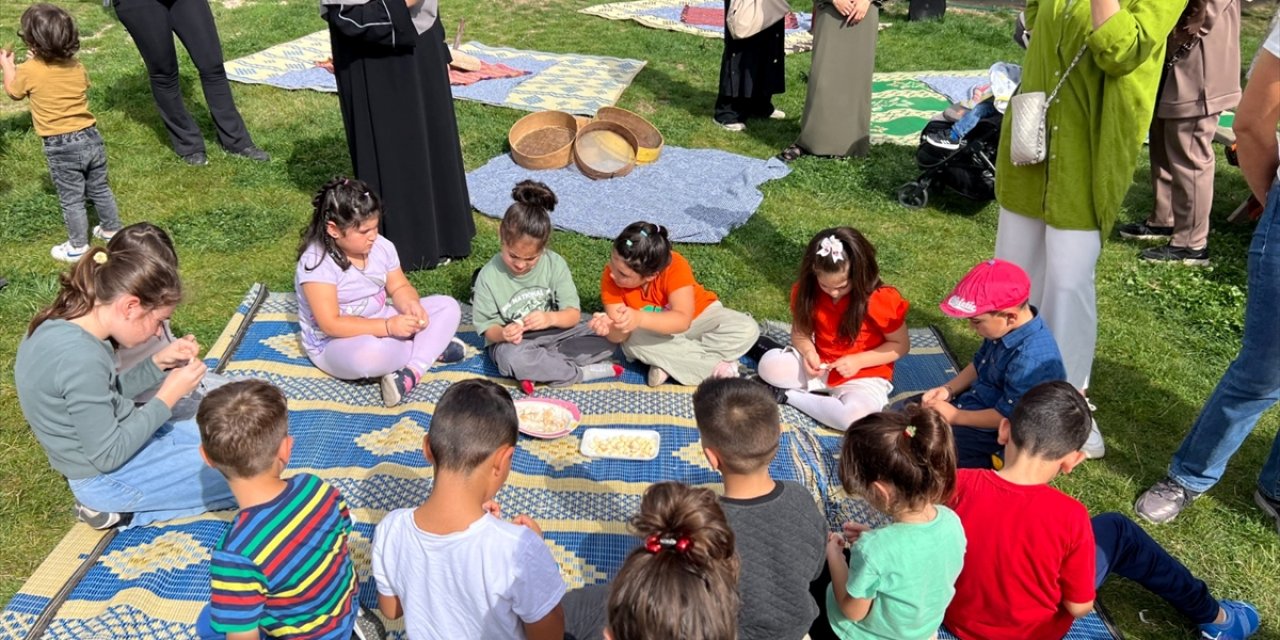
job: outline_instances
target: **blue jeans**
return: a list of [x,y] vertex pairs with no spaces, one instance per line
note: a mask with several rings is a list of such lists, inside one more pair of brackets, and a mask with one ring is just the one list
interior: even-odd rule
[[[1263,215],[1253,235],[1248,258],[1248,290],[1242,348],[1220,381],[1176,453],[1169,468],[1169,476],[1185,488],[1197,492],[1207,491],[1220,480],[1230,459],[1254,428],[1260,416],[1280,399],[1280,316],[1275,310],[1280,301],[1280,182],[1272,185]],[[1264,496],[1274,499],[1280,498],[1280,437],[1273,444],[1258,480],[1258,488]]]
[[995,105],[991,100],[986,100],[975,105],[970,109],[952,126],[950,136],[951,141],[958,142],[962,139],[984,118],[991,116],[997,112]]
[[106,155],[104,143],[96,127],[92,125],[79,131],[45,137],[42,142],[52,182],[57,192],[69,240],[74,247],[87,246],[89,229],[86,210],[86,197],[92,201],[103,230],[114,231],[122,228],[117,205],[107,179]]
[[1219,611],[1219,603],[1211,594],[1206,584],[1197,578],[1182,564],[1170,555],[1140,527],[1130,519],[1118,513],[1105,513],[1092,518],[1092,524],[1096,548],[1096,586],[1100,587],[1109,575],[1116,574],[1132,580],[1163,599],[1197,625],[1214,622]]
[[236,501],[221,473],[205,464],[198,451],[200,439],[195,419],[164,424],[131,459],[114,471],[85,479],[69,480],[71,491],[81,504],[98,511],[134,514],[130,527],[237,506]]

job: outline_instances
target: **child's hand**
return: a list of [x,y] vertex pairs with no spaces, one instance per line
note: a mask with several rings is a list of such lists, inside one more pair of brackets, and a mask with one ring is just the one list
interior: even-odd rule
[[528,313],[522,319],[524,331],[537,331],[551,327],[551,319],[549,313],[539,310]]
[[614,326],[620,331],[628,334],[639,328],[641,312],[624,306],[617,311],[613,320]]
[[502,335],[505,341],[514,344],[519,344],[522,340],[524,327],[520,321],[515,321],[504,326],[502,330]]
[[840,375],[847,378],[853,376],[862,369],[857,357],[858,354],[850,354],[840,358],[831,364],[831,368],[835,369]]
[[171,369],[157,392],[157,396],[171,408],[179,400],[194,390],[202,380],[207,368],[203,361],[196,359],[192,359],[184,365]]
[[15,52],[12,50],[0,48],[0,68],[1,68],[8,72],[15,68]]
[[198,358],[200,347],[194,335],[188,335],[172,342],[155,354],[152,359],[158,368],[165,370],[186,365],[190,361]]
[[499,503],[495,500],[487,500],[482,505],[482,509],[487,513],[497,518],[501,518],[501,508]]
[[806,373],[809,378],[816,378],[825,374],[827,370],[824,368],[820,357],[815,350],[806,354],[803,354],[801,359]]
[[942,402],[948,402],[951,398],[951,394],[948,388],[944,386],[938,386],[926,391],[921,398],[921,404],[928,408],[932,408],[932,405]]
[[843,551],[847,546],[845,538],[841,533],[833,532],[829,532],[826,547],[827,558],[833,562],[839,563],[843,562]]
[[851,521],[843,523],[841,533],[847,545],[854,545],[863,533],[870,530],[869,526],[856,522]]
[[420,321],[421,330],[429,326],[430,321],[429,314],[422,305],[420,301],[414,301],[405,312],[404,314]]
[[512,521],[513,524],[524,526],[536,533],[540,537],[544,536],[540,527],[532,518],[524,514],[522,514],[515,517]]
[[612,331],[613,323],[606,313],[596,312],[588,322],[589,328],[599,336],[606,336]]
[[426,326],[424,321],[411,315],[403,314],[399,314],[386,320],[386,327],[390,336],[398,338],[410,338],[420,331]]
[[958,407],[947,401],[941,401],[930,404],[924,404],[925,408],[931,409],[935,411],[949,424],[953,424],[958,414]]

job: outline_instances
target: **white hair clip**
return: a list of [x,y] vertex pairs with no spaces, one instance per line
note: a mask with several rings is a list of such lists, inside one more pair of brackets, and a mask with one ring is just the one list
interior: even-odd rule
[[834,235],[830,235],[821,241],[817,253],[819,257],[830,257],[831,261],[837,263],[845,259],[843,243]]

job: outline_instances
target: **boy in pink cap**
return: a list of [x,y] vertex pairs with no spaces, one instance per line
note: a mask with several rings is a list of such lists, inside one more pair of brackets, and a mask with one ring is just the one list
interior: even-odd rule
[[946,384],[927,391],[921,398],[922,404],[939,412],[953,427],[957,452],[957,466],[963,468],[1000,468],[1003,447],[998,440],[998,428],[1011,414],[1025,392],[1043,382],[1067,379],[1060,351],[1052,335],[1029,302],[1031,284],[1028,275],[1017,265],[999,258],[981,262],[972,268],[940,304],[942,312],[952,317],[967,319],[971,327],[984,341],[970,364]]

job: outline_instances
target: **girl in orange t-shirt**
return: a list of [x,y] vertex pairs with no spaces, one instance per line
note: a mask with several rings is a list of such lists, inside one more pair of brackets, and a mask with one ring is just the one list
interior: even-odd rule
[[793,326],[790,348],[769,350],[760,358],[759,377],[775,389],[778,402],[792,405],[828,427],[843,431],[853,422],[886,406],[892,386],[893,363],[908,352],[909,340],[905,320],[908,304],[895,289],[881,282],[874,248],[861,233],[847,226],[820,231],[807,246],[800,270],[800,278],[791,291]]
[[667,230],[660,225],[644,222],[635,222],[626,227],[614,241],[611,257],[602,274],[601,297],[606,312],[595,314],[589,325],[600,335],[621,346],[627,358],[649,364],[648,385],[657,386],[671,379],[683,385],[695,385],[709,377],[737,377],[737,360],[753,346],[758,336],[758,326],[748,315],[723,307],[715,294],[703,288],[695,279],[688,261],[672,249]]

